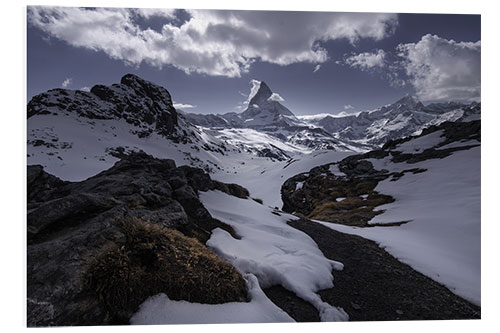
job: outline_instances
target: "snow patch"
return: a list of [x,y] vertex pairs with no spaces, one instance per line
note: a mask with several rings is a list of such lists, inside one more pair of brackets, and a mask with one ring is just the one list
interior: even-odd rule
[[189,324],[210,324],[233,323],[261,323],[294,322],[292,318],[268,299],[260,287],[256,277],[251,274],[247,274],[245,278],[248,287],[250,302],[246,303],[242,302],[233,302],[221,304],[204,304],[170,300],[167,295],[161,294],[148,298],[140,307],[130,320],[130,324],[137,325]]
[[214,218],[218,219],[232,226],[241,239],[235,239],[228,232],[218,228],[213,230],[211,238],[207,242],[207,246],[213,248],[216,253],[228,261],[243,274],[250,273],[256,275],[262,288],[280,284],[287,289],[294,292],[297,296],[309,302],[317,308],[323,321],[336,321],[347,320],[348,316],[342,309],[336,308],[322,301],[320,297],[316,292],[322,289],[333,287],[332,269],[340,270],[344,268],[341,263],[325,258],[323,254],[312,239],[304,233],[285,224],[288,220],[297,219],[295,216],[283,213],[279,216],[272,213],[272,209],[248,199],[242,199],[231,196],[219,191],[200,192],[200,200]]

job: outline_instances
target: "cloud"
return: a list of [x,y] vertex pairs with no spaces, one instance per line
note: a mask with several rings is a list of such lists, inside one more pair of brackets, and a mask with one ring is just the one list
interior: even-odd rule
[[479,100],[481,91],[481,42],[458,42],[442,38],[435,35],[428,34],[423,36],[419,42],[415,43],[402,44],[398,45],[399,56],[403,58],[402,64],[409,78],[408,82],[413,85],[419,98],[423,100]]
[[321,65],[319,64],[317,65],[316,65],[313,71],[313,73],[317,72],[321,67]]
[[344,105],[344,110],[351,110],[355,108],[351,105],[349,104],[348,104],[346,105]]
[[71,86],[72,80],[72,78],[66,78],[62,83],[62,85],[61,83],[62,88],[67,88],[70,84]]
[[79,90],[87,92],[90,92],[91,88],[86,86],[82,87],[79,89]]
[[179,109],[185,109],[196,108],[196,105],[187,104],[181,103],[176,103],[175,100],[173,104],[174,108]]
[[377,67],[384,67],[385,65],[386,52],[380,49],[372,53],[366,52],[351,56],[345,59],[345,63],[351,67],[355,68],[356,67],[364,71]]
[[285,101],[284,98],[283,98],[277,93],[272,93],[272,94],[268,99],[268,101],[272,101],[283,102]]
[[[380,40],[392,34],[398,23],[396,14],[368,13],[299,12],[253,11],[187,10],[189,19],[175,26],[175,11],[168,11],[109,8],[95,8],[45,7],[28,6],[28,21],[30,25],[44,31],[47,35],[64,41],[72,46],[106,53],[110,57],[135,66],[146,63],[159,68],[166,65],[171,65],[187,73],[201,73],[218,76],[239,77],[248,71],[253,62],[259,61],[282,65],[287,65],[300,62],[323,63],[328,59],[328,52],[320,46],[322,42],[344,39],[353,44],[364,38]],[[147,19],[153,16],[168,18],[160,31],[140,27],[134,19],[138,16]]]

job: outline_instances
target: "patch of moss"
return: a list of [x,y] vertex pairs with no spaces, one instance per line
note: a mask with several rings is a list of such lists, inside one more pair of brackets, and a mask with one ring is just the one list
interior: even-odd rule
[[163,292],[175,300],[186,300],[192,302],[213,304],[237,301],[245,301],[247,297],[247,288],[244,280],[234,267],[218,257],[205,246],[195,239],[184,236],[180,232],[151,224],[136,218],[127,218],[119,223],[123,237],[118,237],[116,241],[110,241],[98,250],[97,254],[88,264],[84,274],[84,285],[97,296],[100,305],[115,322],[125,323],[144,301],[149,297]]

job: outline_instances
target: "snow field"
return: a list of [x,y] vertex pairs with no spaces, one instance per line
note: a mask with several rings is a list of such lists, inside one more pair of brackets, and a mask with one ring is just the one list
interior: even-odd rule
[[393,196],[397,201],[377,208],[385,212],[373,218],[369,223],[374,224],[409,221],[401,226],[387,227],[357,228],[323,222],[325,226],[342,232],[358,235],[376,242],[392,255],[421,273],[446,286],[453,292],[477,305],[481,305],[481,215],[480,146],[467,150],[454,152],[450,157],[428,160],[413,164],[401,163],[391,163],[388,158],[381,160],[372,160],[376,169],[385,168],[394,171],[415,168],[424,168],[429,170],[418,174],[407,173],[397,181],[393,182],[387,179],[379,183],[375,190],[381,193]]

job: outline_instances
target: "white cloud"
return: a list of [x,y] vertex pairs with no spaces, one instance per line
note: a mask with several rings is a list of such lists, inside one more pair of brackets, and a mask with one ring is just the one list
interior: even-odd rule
[[79,90],[87,92],[90,92],[91,88],[86,86],[82,87],[79,89]]
[[62,85],[61,83],[62,88],[67,88],[70,84],[71,86],[72,80],[72,78],[66,78],[62,83]]
[[29,6],[28,11],[28,22],[51,36],[64,41],[73,46],[103,52],[113,59],[118,59],[132,65],[139,65],[144,62],[157,67],[171,65],[187,73],[194,72],[232,77],[238,77],[249,70],[252,63],[258,60],[281,65],[286,65],[299,62],[322,63],[328,59],[327,51],[318,43],[330,40],[346,39],[353,44],[363,38],[380,40],[393,33],[398,22],[396,14],[370,13],[292,12],[250,11],[187,10],[191,18],[180,26],[166,23],[160,32],[149,29],[143,29],[134,22],[134,16],[139,15],[146,19],[152,16],[174,17],[175,12],[165,11],[106,8],[37,7]]
[[366,52],[355,55],[349,56],[351,57],[346,58],[345,63],[351,67],[356,67],[362,70],[367,70],[371,69],[375,67],[385,67],[385,60],[386,54],[384,50],[380,49],[372,53]]
[[317,65],[316,65],[313,71],[313,73],[317,72],[321,67],[321,65],[319,64]]
[[272,94],[268,99],[268,101],[273,101],[282,102],[286,101],[277,93],[272,93]]
[[344,105],[344,110],[351,110],[355,108],[351,105],[349,104],[348,104],[346,105]]
[[458,42],[441,38],[435,35],[426,34],[418,43],[399,44],[398,49],[404,60],[403,65],[409,78],[409,82],[413,85],[419,98],[423,100],[479,100],[481,91],[481,42]]
[[196,105],[187,104],[181,103],[176,103],[175,100],[173,104],[174,108],[179,109],[185,109],[196,108]]

